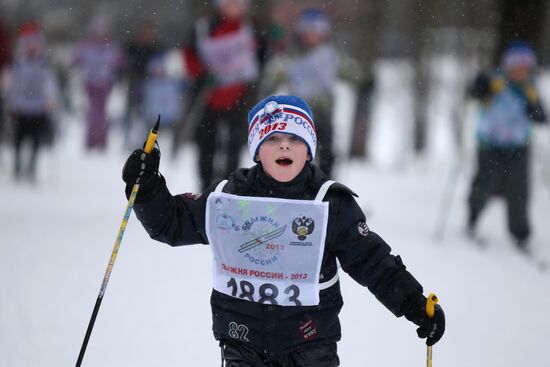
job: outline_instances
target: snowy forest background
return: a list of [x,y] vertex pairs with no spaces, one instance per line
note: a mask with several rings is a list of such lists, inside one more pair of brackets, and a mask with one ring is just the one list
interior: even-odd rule
[[[550,271],[541,270],[538,263],[517,253],[506,231],[504,203],[494,199],[480,223],[481,234],[488,239],[488,248],[481,250],[465,238],[466,199],[474,163],[473,122],[477,106],[464,98],[466,86],[480,69],[494,66],[505,40],[520,37],[533,43],[540,58],[539,87],[545,107],[550,108],[550,3],[541,0],[423,1],[251,1],[254,14],[265,21],[290,25],[298,10],[307,5],[323,6],[332,17],[335,43],[371,74],[374,87],[366,110],[356,115],[357,90],[343,82],[335,86],[338,99],[335,115],[340,126],[335,137],[339,154],[334,177],[356,191],[370,227],[385,239],[427,290],[437,292],[449,321],[446,335],[434,348],[434,366],[550,366],[550,296]],[[69,76],[67,94],[70,108],[59,113],[59,137],[55,146],[40,159],[38,184],[18,184],[11,179],[11,149],[7,134],[0,137],[0,366],[63,366],[75,363],[125,207],[120,171],[129,151],[117,122],[122,119],[125,100],[125,80],[119,82],[110,99],[109,112],[114,124],[107,152],[90,154],[83,147],[85,105],[77,76]],[[152,242],[133,216],[129,223],[83,364],[89,366],[219,366],[219,350],[210,332],[210,250],[202,246],[174,249]],[[50,58],[62,66],[67,64],[67,49],[85,33],[84,23],[95,14],[106,12],[113,17],[117,40],[126,42],[145,20],[154,24],[163,43],[176,51],[193,19],[208,11],[211,2],[181,0],[133,1],[0,0],[0,22],[12,28],[31,18],[42,22],[51,45]],[[396,319],[368,293],[347,277],[341,277],[345,304],[342,314],[343,338],[338,347],[343,366],[420,366],[425,364],[425,346],[405,319]],[[550,135],[547,126],[534,130],[531,217],[534,230],[533,243],[537,260],[550,261]],[[198,190],[195,147],[188,141],[174,159],[165,154],[160,167],[173,193]],[[174,73],[185,78],[185,70],[174,55]],[[169,147],[171,139],[160,134],[161,147]],[[245,151],[241,165],[252,165]]]
[[[550,63],[550,46],[543,35],[550,34],[550,3],[543,0],[522,1],[518,0],[447,1],[439,0],[417,1],[413,0],[393,1],[358,0],[328,1],[253,0],[251,4],[251,11],[268,32],[273,25],[291,28],[298,12],[306,6],[322,7],[330,16],[333,22],[332,39],[341,51],[358,61],[363,71],[371,75],[375,83],[387,63],[402,65],[404,71],[397,81],[400,87],[412,91],[409,109],[399,114],[404,124],[412,129],[409,145],[418,154],[425,153],[430,141],[432,121],[435,117],[430,108],[430,100],[441,96],[439,87],[452,94],[446,97],[444,113],[456,129],[461,130],[461,108],[464,103],[464,90],[466,85],[478,71],[495,66],[499,62],[500,53],[506,42],[515,39],[524,39],[534,46],[543,67]],[[51,57],[62,68],[68,63],[67,54],[54,51],[85,37],[89,21],[100,15],[108,15],[112,23],[115,40],[124,43],[130,41],[144,24],[150,24],[154,27],[158,41],[168,48],[179,48],[183,43],[187,32],[195,19],[211,10],[213,1],[174,0],[147,1],[129,0],[116,2],[83,0],[0,0],[0,22],[14,29],[21,23],[30,19],[39,21],[46,32],[51,49]],[[360,121],[354,121],[354,134],[345,151],[352,156],[367,157],[374,139],[367,137],[371,131],[371,118],[360,115]],[[452,81],[449,77],[448,68],[458,68],[461,74]],[[290,40],[291,32],[285,32],[285,42]]]

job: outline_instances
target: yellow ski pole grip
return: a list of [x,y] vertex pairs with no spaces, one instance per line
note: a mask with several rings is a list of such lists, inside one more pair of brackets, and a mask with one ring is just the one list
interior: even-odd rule
[[435,304],[439,303],[438,302],[438,299],[436,295],[434,293],[430,293],[427,299],[426,306],[426,313],[429,318],[433,318],[435,313]]
[[[434,293],[430,293],[428,297],[427,296],[426,307],[426,313],[429,318],[433,318],[435,313],[435,304],[438,303],[438,299],[436,295]],[[427,346],[427,367],[432,367],[432,346]]]
[[148,154],[152,151],[157,137],[159,128],[160,126],[160,114],[154,127],[151,129],[144,148],[144,152]]

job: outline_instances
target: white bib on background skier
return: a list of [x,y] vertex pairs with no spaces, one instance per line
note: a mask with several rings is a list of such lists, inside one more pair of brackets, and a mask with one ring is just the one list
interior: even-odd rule
[[258,62],[256,58],[256,42],[254,36],[252,27],[248,25],[243,26],[239,31],[217,38],[209,37],[208,32],[208,23],[203,19],[197,23],[198,46],[199,52],[208,67],[215,75],[217,82],[224,85],[241,82],[249,82],[254,80],[258,77],[259,71]]

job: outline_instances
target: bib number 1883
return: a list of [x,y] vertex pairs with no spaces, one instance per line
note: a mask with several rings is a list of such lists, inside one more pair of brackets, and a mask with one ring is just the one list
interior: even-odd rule
[[[241,280],[239,283],[232,277],[227,283],[227,287],[231,289],[231,296],[251,301],[261,303],[269,303],[273,305],[277,305],[280,303],[277,301],[280,291],[276,285],[269,283],[265,283],[260,286],[256,295],[256,290],[253,284],[245,280]],[[300,294],[300,288],[296,285],[292,284],[286,288],[283,293],[289,296],[289,303],[292,303],[296,306],[301,306],[302,304],[298,298]]]

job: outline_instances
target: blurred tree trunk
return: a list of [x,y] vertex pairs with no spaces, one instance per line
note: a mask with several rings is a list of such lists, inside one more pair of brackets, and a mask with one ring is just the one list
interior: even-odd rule
[[412,58],[415,72],[413,91],[414,106],[413,147],[415,153],[420,154],[425,150],[427,137],[427,122],[429,82],[430,77],[429,72],[428,56],[425,51],[426,37],[426,30],[429,24],[430,18],[433,14],[433,8],[431,0],[419,3],[414,3],[413,8],[409,10],[407,15],[411,23],[409,27],[412,31],[411,48],[410,54]]
[[499,65],[500,56],[504,48],[509,41],[516,40],[523,40],[528,42],[536,48],[543,47],[547,40],[542,37],[542,31],[547,8],[545,0],[532,0],[528,1],[520,0],[500,0],[498,6],[502,15],[498,28],[498,38],[496,50],[494,57],[495,64]]
[[427,116],[429,84],[429,66],[427,62],[428,56],[424,49],[425,41],[426,20],[426,15],[430,14],[430,2],[425,2],[420,8],[416,8],[417,15],[413,26],[415,38],[414,43],[415,47],[411,53],[413,60],[415,72],[415,82],[413,87],[414,93],[414,123],[413,148],[415,153],[419,154],[423,152],[426,146],[427,134]]
[[549,66],[550,62],[550,46],[544,37],[544,35],[550,34],[550,2],[547,2],[544,10],[541,16],[544,18],[540,21],[543,21],[541,33],[537,43],[539,54],[539,60],[541,65]]
[[381,23],[381,9],[380,2],[376,1],[360,1],[356,10],[358,14],[358,21],[356,25],[360,30],[365,30],[358,39],[359,43],[355,49],[359,51],[355,56],[359,61],[364,77],[357,89],[357,96],[349,154],[353,158],[367,158],[370,127],[370,122],[372,103],[372,97],[375,86],[374,83],[374,76],[372,72],[374,62],[379,55],[380,49],[379,44],[380,40],[379,38]]

